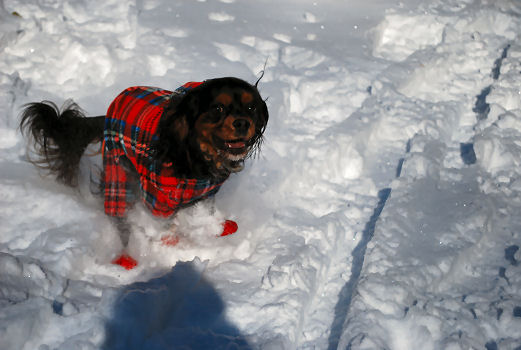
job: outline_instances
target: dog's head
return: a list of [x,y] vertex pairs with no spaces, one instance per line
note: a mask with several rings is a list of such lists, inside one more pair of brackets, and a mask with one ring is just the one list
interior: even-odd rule
[[171,157],[179,162],[180,158],[186,161],[187,172],[197,176],[226,176],[233,172],[242,170],[244,160],[253,154],[260,145],[269,116],[266,104],[255,86],[237,78],[218,78],[209,80],[190,90],[169,108],[167,121],[168,137],[173,138],[169,152]]

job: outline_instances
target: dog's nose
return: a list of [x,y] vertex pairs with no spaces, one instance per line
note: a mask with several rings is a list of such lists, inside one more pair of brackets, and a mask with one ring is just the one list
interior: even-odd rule
[[245,135],[248,131],[250,126],[250,122],[246,119],[240,118],[236,119],[235,119],[232,124],[235,129],[237,134],[241,135]]

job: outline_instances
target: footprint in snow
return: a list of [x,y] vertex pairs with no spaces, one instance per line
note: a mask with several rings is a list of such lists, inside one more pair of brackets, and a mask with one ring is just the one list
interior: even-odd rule
[[161,30],[165,35],[176,38],[183,38],[188,37],[189,34],[188,31],[180,28],[165,28]]
[[305,12],[303,15],[305,22],[310,23],[316,23],[317,21],[317,19],[315,15],[309,12]]
[[274,35],[273,33],[273,38],[280,41],[285,43],[290,44],[292,39],[290,36],[284,34],[276,33]]
[[232,15],[228,14],[224,12],[211,12],[213,13],[209,13],[208,17],[211,21],[222,22],[229,22],[234,21],[235,17]]

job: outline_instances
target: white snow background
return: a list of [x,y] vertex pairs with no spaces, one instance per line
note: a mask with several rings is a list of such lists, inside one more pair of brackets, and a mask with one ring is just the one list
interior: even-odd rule
[[[521,349],[521,2],[513,0],[357,1],[121,0],[0,0],[0,350],[146,349]],[[17,128],[22,104],[48,99],[60,104],[71,97],[90,115],[103,115],[115,95],[131,85],[147,85],[174,89],[186,82],[233,75],[254,83],[267,60],[266,73],[259,86],[271,112],[262,153],[228,181],[216,197],[217,213],[211,215],[207,203],[179,213],[175,223],[183,238],[176,247],[161,246],[160,237],[167,229],[138,207],[133,214],[135,232],[129,247],[140,264],[130,272],[109,263],[122,249],[116,233],[103,213],[102,201],[87,190],[68,189],[41,175],[26,159],[26,145]],[[240,231],[229,237],[214,237],[221,221],[227,218],[238,221]],[[94,156],[83,160],[84,177],[96,169]]]

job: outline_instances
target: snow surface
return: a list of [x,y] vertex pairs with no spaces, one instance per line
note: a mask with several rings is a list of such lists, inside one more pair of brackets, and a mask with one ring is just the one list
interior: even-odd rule
[[[521,4],[515,0],[356,1],[270,1],[65,0],[0,0],[0,339],[0,350],[108,349],[521,349],[521,33]],[[64,187],[41,175],[26,160],[26,146],[16,127],[22,104],[47,99],[60,103],[71,97],[91,115],[102,115],[113,98],[128,85],[150,85],[173,89],[186,82],[222,76],[236,76],[254,82],[267,59],[266,74],[259,86],[271,113],[262,154],[226,183],[216,198],[217,213],[204,203],[179,213],[172,225],[155,220],[139,207],[133,215],[135,231],[129,246],[140,265],[130,272],[109,263],[122,249],[116,233],[104,215],[101,200],[87,189],[88,177],[97,171],[95,155],[83,160],[83,186],[79,191]],[[237,220],[240,231],[226,238],[215,237],[224,218]],[[160,237],[174,229],[184,237],[176,247],[162,246]]]

